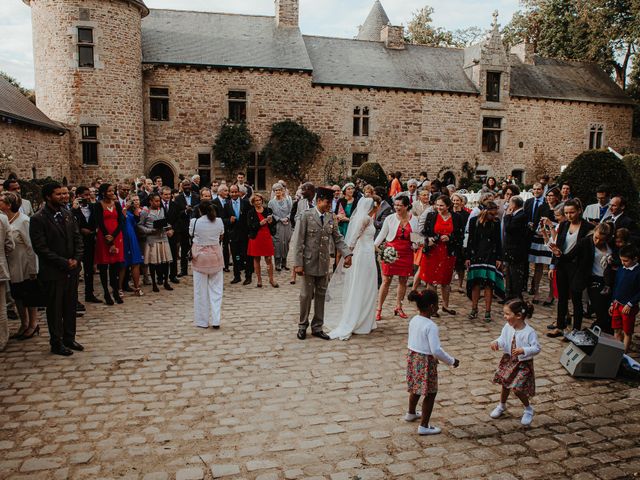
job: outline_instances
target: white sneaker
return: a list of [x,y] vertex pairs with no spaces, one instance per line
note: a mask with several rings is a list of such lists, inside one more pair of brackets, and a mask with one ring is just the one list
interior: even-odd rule
[[506,409],[506,408],[499,404],[494,409],[490,414],[490,417],[494,419],[500,418],[504,413]]
[[421,412],[417,410],[415,414],[407,413],[405,414],[404,419],[407,422],[412,422],[421,418]]
[[440,433],[441,433],[441,429],[438,427],[431,426],[427,427],[419,426],[418,430],[418,434],[421,435],[436,435]]
[[532,422],[534,416],[534,412],[532,408],[528,407],[529,408],[525,408],[521,421],[521,425],[529,426]]

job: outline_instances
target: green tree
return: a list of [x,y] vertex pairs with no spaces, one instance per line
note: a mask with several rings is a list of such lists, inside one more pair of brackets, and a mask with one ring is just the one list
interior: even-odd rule
[[285,120],[280,122],[273,124],[270,138],[262,152],[268,165],[270,165],[273,173],[302,182],[306,175],[313,161],[322,149],[319,135],[309,130],[301,123],[291,120]]
[[23,87],[18,80],[11,76],[5,72],[0,70],[0,76],[6,80],[12,85],[19,89],[21,93],[29,99],[32,103],[36,104],[36,99],[34,90]]
[[406,39],[409,43],[439,47],[448,47],[454,45],[454,40],[452,32],[446,30],[432,25],[432,16],[434,12],[433,7],[427,5],[421,9],[414,12],[412,18],[409,22],[407,28],[407,35]]
[[598,63],[605,71],[615,74],[616,81],[621,88],[625,89],[630,69],[640,44],[640,0],[520,0],[524,8],[516,13],[503,31],[505,42],[512,45],[525,41],[533,45],[535,51],[543,56]]
[[230,173],[245,169],[248,162],[250,149],[252,144],[252,138],[245,122],[237,123],[225,122],[215,140],[213,148],[215,157],[220,163],[223,169]]

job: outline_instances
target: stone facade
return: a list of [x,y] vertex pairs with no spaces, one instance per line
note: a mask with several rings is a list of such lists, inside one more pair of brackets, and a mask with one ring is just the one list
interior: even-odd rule
[[[277,69],[200,66],[181,64],[142,63],[141,17],[147,13],[138,0],[25,0],[32,9],[38,106],[51,118],[69,127],[69,147],[60,153],[69,157],[70,181],[83,182],[99,176],[119,180],[153,172],[158,166],[169,167],[174,175],[197,173],[199,154],[212,154],[213,142],[228,115],[228,94],[231,89],[247,92],[247,124],[254,138],[254,151],[260,151],[268,139],[272,124],[285,119],[299,120],[321,136],[323,152],[308,178],[322,182],[325,162],[330,156],[344,159],[350,170],[353,154],[368,154],[368,160],[379,162],[387,170],[400,170],[412,176],[425,169],[433,177],[449,171],[458,179],[465,162],[489,175],[504,176],[516,170],[529,182],[542,171],[555,175],[578,154],[589,147],[589,129],[592,124],[603,125],[605,144],[618,150],[632,148],[631,128],[632,106],[602,103],[535,99],[510,95],[511,72],[510,55],[502,46],[496,18],[492,34],[481,44],[464,50],[464,72],[480,92],[485,92],[487,71],[500,73],[500,95],[495,101],[486,101],[484,94],[456,93],[377,88],[339,87],[314,84],[312,72]],[[94,124],[99,127],[98,167],[81,165],[80,124]],[[78,68],[77,27],[93,27],[95,47],[95,69]],[[298,24],[298,0],[276,0],[275,27],[295,31]],[[150,91],[152,87],[169,88],[169,120],[150,120]],[[500,153],[483,152],[483,117],[500,118]],[[402,27],[383,26],[379,38],[390,52],[403,48]],[[369,108],[369,136],[353,136],[353,116],[355,107]],[[530,48],[524,45],[510,52],[524,64],[533,64]],[[226,176],[214,158],[211,171],[213,179]],[[276,178],[267,172],[266,187]]]
[[[142,85],[141,10],[133,3],[123,0],[31,0],[37,105],[46,115],[68,127],[70,138],[69,161],[72,179],[78,181],[100,176],[108,178],[123,178],[138,175],[143,170],[144,146],[142,112]],[[80,125],[98,125],[98,150],[99,166],[83,166],[80,147],[81,133]],[[91,27],[93,31],[95,68],[78,68],[78,27]]]
[[0,121],[0,153],[11,156],[12,161],[5,165],[0,165],[2,178],[6,178],[12,172],[22,179],[41,178],[49,176],[56,179],[70,178],[69,161],[69,146],[68,135],[19,124],[10,124]]
[[[170,92],[170,120],[161,122],[149,120],[148,94],[145,106],[145,147],[147,168],[160,162],[168,163],[175,172],[191,173],[197,169],[198,154],[210,152],[216,135],[228,114],[227,94],[231,90],[247,91],[247,124],[254,138],[254,148],[259,151],[268,140],[271,124],[286,119],[301,120],[306,126],[320,135],[324,150],[316,168],[310,174],[311,179],[321,181],[324,159],[335,156],[351,161],[352,153],[368,153],[370,161],[380,162],[386,170],[400,170],[412,176],[425,169],[431,176],[451,170],[457,178],[463,163],[468,162],[491,175],[505,176],[519,169],[524,171],[526,180],[543,171],[559,175],[560,168],[588,147],[590,125],[596,122],[605,126],[606,143],[616,150],[628,147],[631,142],[630,128],[632,108],[623,106],[513,98],[503,110],[488,110],[481,97],[468,95],[319,87],[312,85],[311,75],[272,72],[216,70],[156,67],[147,71],[144,76],[145,92],[152,86],[167,87]],[[504,125],[500,153],[482,153],[482,115],[503,116]],[[370,129],[368,137],[353,137],[353,110],[358,106],[370,109]],[[225,174],[214,161],[214,177],[224,178]]]

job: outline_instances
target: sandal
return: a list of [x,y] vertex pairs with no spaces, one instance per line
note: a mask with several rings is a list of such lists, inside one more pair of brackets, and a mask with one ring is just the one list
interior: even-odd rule
[[476,308],[472,308],[468,316],[468,319],[472,320],[477,319],[478,315],[478,311]]
[[274,282],[270,281],[271,286],[274,288],[279,288],[279,284],[276,282]]
[[397,307],[399,308],[394,309],[394,316],[398,316],[403,319],[409,318],[408,317],[401,307]]
[[140,297],[144,296],[144,292],[139,288],[135,288],[133,292],[133,295],[139,297]]
[[458,313],[455,310],[444,307],[442,307],[442,310],[446,313],[450,314],[451,315],[455,315]]
[[376,315],[375,320],[377,321],[381,321],[381,315],[382,309],[377,309],[376,311]]
[[490,311],[486,311],[488,312],[485,312],[484,321],[486,323],[490,323],[492,320],[491,316],[491,312]]

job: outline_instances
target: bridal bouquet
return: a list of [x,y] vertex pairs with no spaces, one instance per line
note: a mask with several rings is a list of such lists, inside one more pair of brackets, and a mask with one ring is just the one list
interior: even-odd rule
[[387,264],[393,264],[398,258],[398,253],[396,249],[391,246],[387,246],[381,249],[380,256],[380,260]]

